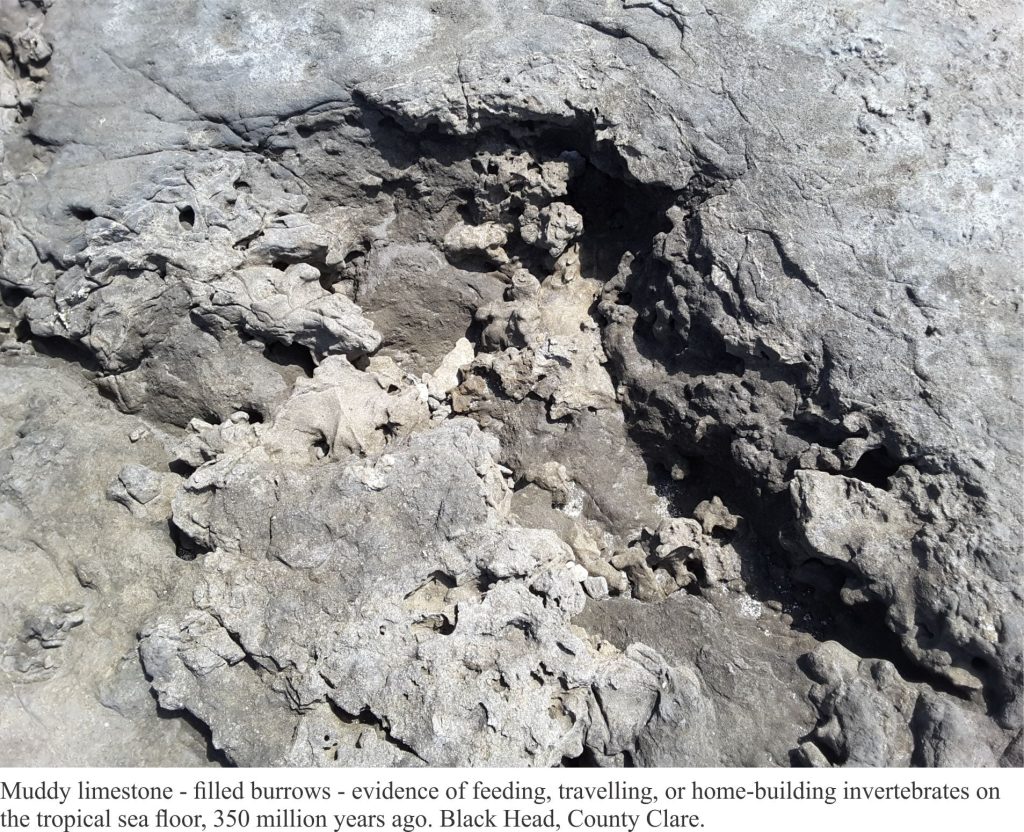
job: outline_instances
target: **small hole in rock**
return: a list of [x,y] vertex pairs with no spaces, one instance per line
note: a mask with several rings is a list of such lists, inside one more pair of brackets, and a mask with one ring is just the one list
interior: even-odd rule
[[589,748],[585,748],[582,754],[576,757],[563,756],[559,766],[565,768],[589,768],[598,766],[598,761],[595,752]]
[[724,526],[716,525],[711,532],[713,538],[722,542],[727,543],[733,539],[736,533],[735,529],[729,529]]
[[69,213],[77,219],[83,222],[87,222],[98,217],[97,216],[94,211],[84,206],[76,205],[69,206]]
[[29,292],[21,288],[13,287],[4,287],[0,286],[0,302],[10,307],[16,307],[23,301],[32,295]]
[[191,476],[191,474],[195,472],[196,468],[183,460],[177,459],[168,463],[168,470],[173,473],[184,478]]
[[175,554],[180,560],[187,561],[194,561],[199,555],[208,554],[209,551],[185,534],[169,519],[167,523],[170,537],[175,547]]
[[891,457],[889,453],[883,448],[875,448],[864,453],[853,468],[848,472],[848,476],[861,480],[883,490],[890,490],[889,478],[899,470],[901,463]]

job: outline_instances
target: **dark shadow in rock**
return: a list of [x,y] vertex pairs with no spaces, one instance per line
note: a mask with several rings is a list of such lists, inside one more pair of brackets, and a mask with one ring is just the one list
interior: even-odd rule
[[873,486],[887,491],[891,489],[890,479],[899,469],[902,463],[896,459],[882,446],[865,452],[859,459],[855,465],[846,475],[866,482]]
[[[213,742],[212,733],[209,727],[191,712],[186,710],[169,710],[162,707],[159,703],[156,692],[150,688],[149,692],[155,703],[157,716],[163,720],[176,720],[184,722],[205,742],[207,761],[221,767],[228,768],[236,767],[234,763],[228,758],[224,752],[216,748]],[[147,682],[151,679],[147,676]]]
[[168,519],[167,522],[169,534],[173,543],[174,543],[176,556],[180,559],[186,561],[194,561],[200,555],[208,554],[210,550],[202,546],[182,532],[174,523],[172,519]]

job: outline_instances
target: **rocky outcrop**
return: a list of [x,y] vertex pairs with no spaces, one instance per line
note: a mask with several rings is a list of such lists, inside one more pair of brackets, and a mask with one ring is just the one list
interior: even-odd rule
[[1020,765],[1022,663],[1020,436],[1019,160],[1010,137],[1021,121],[1017,20],[998,4],[936,4],[935,14],[833,5],[535,0],[515,7],[448,0],[372,10],[359,3],[209,5],[0,1],[0,413],[0,513],[8,527],[0,571],[12,589],[0,627],[0,738],[11,763],[191,763],[200,758],[243,765]]

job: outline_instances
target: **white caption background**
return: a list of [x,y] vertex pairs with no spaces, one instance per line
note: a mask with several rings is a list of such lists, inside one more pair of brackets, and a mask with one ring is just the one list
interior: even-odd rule
[[[936,829],[979,830],[999,822],[1012,829],[1024,818],[1024,769],[972,770],[585,769],[518,770],[510,769],[0,769],[0,828],[71,830],[104,829],[193,830],[200,832],[276,829],[325,829],[329,832],[363,829],[407,831],[480,829],[623,830],[630,832],[681,829],[734,830],[885,830],[933,825]],[[103,795],[106,789],[120,789],[121,798],[82,799],[83,795]],[[155,789],[170,791],[168,799],[144,794]],[[950,797],[934,796],[941,789]]]

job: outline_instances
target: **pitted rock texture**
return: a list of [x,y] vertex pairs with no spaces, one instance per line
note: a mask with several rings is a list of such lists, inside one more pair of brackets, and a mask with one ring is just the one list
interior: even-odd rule
[[0,763],[61,765],[1022,765],[1021,298],[1020,20],[1000,3],[887,4],[644,0],[246,2],[0,0],[0,577]]

